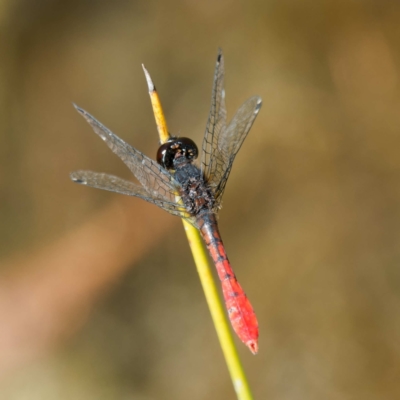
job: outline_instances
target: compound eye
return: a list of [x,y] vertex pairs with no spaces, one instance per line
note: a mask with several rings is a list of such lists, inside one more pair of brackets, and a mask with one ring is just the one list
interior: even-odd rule
[[156,159],[158,163],[159,164],[163,167],[167,169],[172,169],[173,167],[173,161],[175,154],[175,153],[171,148],[171,141],[167,141],[167,142],[161,145],[157,151]]
[[198,152],[197,146],[191,139],[182,137],[183,138],[171,138],[165,143],[160,146],[157,152],[157,162],[162,166],[167,169],[174,169],[175,167],[174,162],[179,158],[182,162],[183,158],[190,161],[191,161],[197,158]]

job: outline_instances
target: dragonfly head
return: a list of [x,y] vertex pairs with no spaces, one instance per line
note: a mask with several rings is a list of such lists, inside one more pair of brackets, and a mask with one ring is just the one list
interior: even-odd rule
[[160,146],[157,152],[157,162],[163,167],[167,169],[175,169],[175,165],[183,163],[191,162],[197,158],[198,154],[198,149],[195,143],[191,139],[183,137],[171,137],[169,140]]

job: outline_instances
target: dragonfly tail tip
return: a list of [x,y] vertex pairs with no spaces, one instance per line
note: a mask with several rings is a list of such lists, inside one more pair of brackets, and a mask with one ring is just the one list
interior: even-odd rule
[[258,352],[258,344],[256,340],[251,340],[246,343],[246,344],[248,348],[249,348],[252,353],[252,354],[256,355]]

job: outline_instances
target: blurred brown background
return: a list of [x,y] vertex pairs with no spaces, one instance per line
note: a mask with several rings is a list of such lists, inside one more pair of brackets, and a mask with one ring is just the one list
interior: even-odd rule
[[141,201],[72,184],[68,173],[79,168],[108,172],[129,178],[129,172],[74,110],[71,101],[83,107],[128,142],[153,157],[157,148],[157,135],[141,64],[145,63],[159,90],[171,131],[201,141],[207,117],[217,48],[221,45],[225,55],[228,116],[247,98],[258,93],[264,101],[262,110],[236,161],[225,195],[219,223],[232,264],[258,314],[260,325],[260,352],[255,358],[241,343],[237,343],[256,399],[400,399],[400,246],[400,125],[399,82],[400,60],[400,3],[377,1],[168,1],[120,1],[0,0],[0,221],[0,399],[192,399],[231,399],[235,397],[179,219]]

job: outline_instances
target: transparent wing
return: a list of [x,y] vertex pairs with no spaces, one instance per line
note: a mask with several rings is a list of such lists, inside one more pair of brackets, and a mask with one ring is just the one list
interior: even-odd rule
[[246,101],[238,110],[230,123],[220,134],[218,138],[217,147],[213,154],[215,161],[213,161],[214,170],[208,182],[211,187],[215,187],[214,195],[218,205],[221,201],[222,197],[235,157],[247,136],[262,105],[261,97],[255,96]]
[[113,133],[87,112],[79,107],[75,106],[77,110],[86,120],[91,126],[96,134],[102,138],[108,146],[128,167],[142,185],[146,192],[149,198],[160,199],[164,201],[173,203],[177,201],[176,196],[180,189],[180,185],[167,170],[151,159],[125,142]]
[[188,214],[183,206],[175,202],[164,201],[164,198],[151,196],[148,193],[143,187],[115,176],[103,173],[99,173],[90,171],[78,171],[71,173],[70,177],[74,182],[92,187],[122,194],[130,196],[134,196],[156,205],[166,211],[176,216],[187,219],[188,221],[193,223],[191,216]]
[[226,110],[225,103],[224,80],[224,60],[222,50],[219,49],[216,63],[212,93],[211,106],[205,132],[202,146],[201,169],[203,175],[207,181],[212,182],[216,181],[214,175],[219,166],[217,166],[218,158],[214,155],[218,150],[218,139],[221,133],[225,129],[226,123]]
[[227,117],[225,103],[224,78],[224,58],[220,49],[217,58],[212,94],[211,105],[209,116],[203,141],[201,167],[202,173],[213,192],[218,205],[221,201],[222,196],[234,159],[249,131],[261,107],[262,102],[260,97],[256,96],[249,99],[239,108],[229,125],[225,126]]

